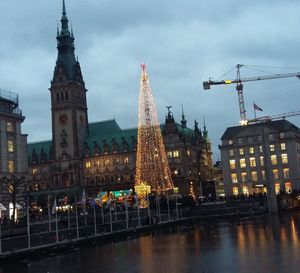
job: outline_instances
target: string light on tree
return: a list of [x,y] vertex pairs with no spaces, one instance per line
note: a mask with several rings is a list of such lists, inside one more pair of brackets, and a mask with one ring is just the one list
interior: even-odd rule
[[135,190],[140,197],[145,196],[152,191],[154,191],[158,193],[173,189],[174,186],[172,180],[165,149],[159,122],[158,121],[156,106],[152,94],[146,69],[146,64],[141,64],[142,71],[140,85],[140,87],[138,121],[138,135],[137,152],[136,167]]

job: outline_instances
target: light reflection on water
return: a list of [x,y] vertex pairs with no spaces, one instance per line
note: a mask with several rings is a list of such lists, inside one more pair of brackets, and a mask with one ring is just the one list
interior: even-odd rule
[[268,216],[240,222],[215,223],[196,225],[192,227],[181,227],[176,230],[162,230],[154,234],[115,243],[101,245],[101,243],[87,245],[76,251],[65,252],[53,257],[45,257],[39,260],[0,265],[0,273],[81,273],[85,272],[142,273],[154,272],[159,273],[187,273],[191,272],[210,273],[222,272],[227,273],[248,273],[252,272],[263,273],[268,272],[277,273],[296,273],[300,272],[299,230],[300,226],[300,212],[280,217],[276,216],[270,217]]

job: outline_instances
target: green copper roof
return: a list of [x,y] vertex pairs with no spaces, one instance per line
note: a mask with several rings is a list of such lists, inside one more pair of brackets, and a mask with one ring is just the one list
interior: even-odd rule
[[34,149],[38,157],[39,158],[40,158],[40,154],[43,147],[45,153],[47,154],[47,158],[49,158],[50,150],[51,144],[52,146],[52,141],[50,140],[45,141],[35,142],[27,144],[27,153],[29,161],[30,163],[31,161],[31,157]]
[[[107,121],[95,122],[89,124],[89,134],[85,141],[89,148],[92,156],[95,143],[96,142],[100,149],[100,153],[103,154],[103,145],[104,143],[108,144],[111,154],[113,147],[113,138],[119,147],[121,153],[122,151],[122,144],[124,140],[127,142],[129,151],[132,151],[134,143],[134,141],[137,141],[138,128],[121,129],[117,122],[114,120],[105,120]],[[45,141],[30,143],[27,146],[27,150],[29,162],[31,162],[32,153],[34,149],[39,159],[42,147],[47,155],[47,157],[49,160],[50,148],[53,142],[50,140]],[[185,135],[190,135],[192,138],[195,131],[187,127],[183,127],[179,124],[175,123],[180,134]],[[161,127],[162,131],[164,130],[164,123]],[[85,151],[83,151],[83,155],[85,155]]]

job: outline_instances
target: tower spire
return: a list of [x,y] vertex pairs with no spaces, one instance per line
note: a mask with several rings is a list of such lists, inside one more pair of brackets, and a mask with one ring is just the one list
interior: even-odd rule
[[186,121],[183,108],[183,104],[181,104],[182,110],[182,118],[181,122],[182,128],[186,128],[187,120]]
[[206,126],[205,117],[203,117],[203,124],[204,122],[203,131],[203,136],[205,141],[208,142],[209,141],[208,136],[208,132]]
[[65,16],[66,16],[66,11],[65,4],[65,0],[63,0],[63,10],[62,15]]

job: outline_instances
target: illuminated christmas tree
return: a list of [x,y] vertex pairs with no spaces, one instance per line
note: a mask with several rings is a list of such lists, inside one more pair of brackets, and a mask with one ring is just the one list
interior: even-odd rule
[[135,190],[139,196],[145,196],[152,191],[159,193],[173,189],[173,184],[167,158],[159,122],[158,121],[157,112],[153,96],[152,95],[145,64],[141,64],[142,70],[140,85],[140,87],[138,121],[138,135],[137,152],[136,167]]

